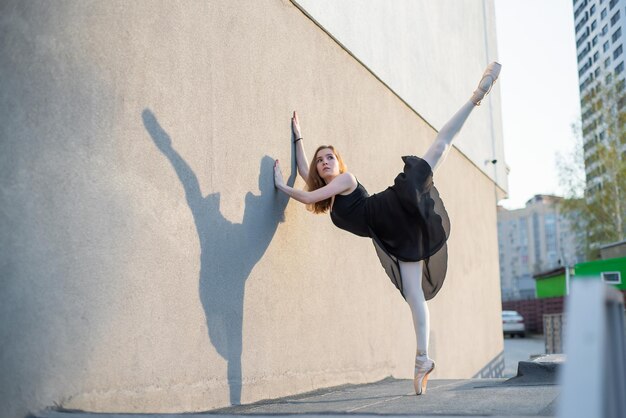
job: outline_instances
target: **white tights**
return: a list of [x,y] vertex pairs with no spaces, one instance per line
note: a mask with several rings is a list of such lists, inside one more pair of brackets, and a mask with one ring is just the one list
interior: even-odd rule
[[451,146],[453,140],[460,131],[464,123],[476,105],[471,101],[469,101],[463,105],[443,127],[438,133],[433,143],[429,148],[423,157],[429,164],[434,172],[438,166],[445,158]]
[[[428,358],[428,352],[430,325],[428,308],[422,288],[422,277],[423,261],[411,262],[399,262],[404,295],[411,309],[417,342],[417,350],[418,358]],[[476,105],[468,100],[443,127],[439,132],[435,140],[422,158],[427,161],[434,171],[445,158],[451,146],[453,140],[459,132],[467,118]]]
[[405,262],[399,261],[402,280],[404,296],[411,309],[417,343],[417,351],[418,355],[427,356],[428,352],[429,337],[430,325],[428,308],[422,288],[422,275],[423,261],[411,262]]

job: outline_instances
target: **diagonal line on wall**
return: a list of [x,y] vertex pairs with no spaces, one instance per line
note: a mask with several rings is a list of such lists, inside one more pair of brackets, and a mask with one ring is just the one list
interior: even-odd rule
[[297,2],[297,0],[290,0],[293,5],[297,8],[309,19],[333,40],[337,44],[372,75],[374,77],[398,98],[403,103],[420,118],[431,128],[436,132],[439,131],[429,122],[413,107],[406,101],[392,88],[384,81],[371,69],[362,61],[345,45],[341,42],[328,30],[310,14],[308,13],[306,9]]
[[[345,45],[340,41],[308,12],[303,6],[299,4],[297,0],[289,0],[294,6],[318,27],[340,47],[372,75],[376,79],[406,106],[429,126],[433,131],[438,133],[439,131],[423,116],[411,105],[405,100],[391,87],[384,81],[370,68],[362,61]],[[455,149],[471,164],[490,181],[494,182],[502,194],[507,192],[493,179],[460,149],[453,143],[452,146]]]

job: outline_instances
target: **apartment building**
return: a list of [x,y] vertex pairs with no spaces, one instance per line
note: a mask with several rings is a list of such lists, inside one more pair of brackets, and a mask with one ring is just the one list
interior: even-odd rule
[[577,262],[583,261],[582,248],[578,248],[574,233],[570,227],[570,221],[560,212],[559,203],[563,198],[550,195],[536,195],[526,203],[524,208],[513,210],[508,210],[502,207],[498,206],[498,236],[502,300],[511,300],[533,298],[535,294],[533,275],[542,272],[561,266],[572,265]]
[[[602,187],[603,168],[594,156],[597,144],[608,139],[607,130],[600,113],[594,106],[595,100],[589,100],[600,85],[607,85],[625,78],[624,66],[625,56],[624,52],[626,28],[626,0],[573,0],[579,81],[581,101],[582,127],[586,178],[586,188],[590,193]],[[626,152],[626,144],[622,143],[622,152]]]

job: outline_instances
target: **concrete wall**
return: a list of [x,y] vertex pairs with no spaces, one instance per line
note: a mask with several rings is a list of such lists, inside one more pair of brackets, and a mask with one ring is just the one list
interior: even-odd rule
[[626,240],[618,243],[606,245],[600,248],[601,258],[604,259],[623,257],[626,257]]
[[[297,4],[430,124],[439,130],[464,102],[468,100],[487,64],[498,59],[494,0],[367,0],[296,0]],[[491,93],[482,103],[483,110],[470,118],[455,143],[456,147],[499,185],[504,193],[508,188],[507,170],[504,155],[499,87],[498,82]],[[484,161],[498,159],[496,166]],[[506,62],[502,75],[506,78]]]
[[[411,378],[415,344],[409,309],[379,266],[371,242],[334,228],[327,216],[311,216],[298,202],[287,200],[273,189],[272,160],[279,157],[287,174],[294,169],[289,120],[293,108],[299,110],[307,149],[323,142],[336,144],[356,176],[372,193],[384,189],[403,166],[399,155],[424,152],[436,131],[289,1],[269,0],[241,3],[224,0],[211,2],[39,1],[5,1],[0,4],[0,285],[0,404],[6,417],[23,417],[27,412],[54,405],[93,411],[156,412],[188,412],[296,393],[330,385],[371,381],[390,376]],[[452,222],[449,276],[445,287],[431,303],[432,355],[438,361],[434,378],[470,377],[485,371],[501,353],[494,183],[457,149],[452,151],[435,179],[447,204]]]

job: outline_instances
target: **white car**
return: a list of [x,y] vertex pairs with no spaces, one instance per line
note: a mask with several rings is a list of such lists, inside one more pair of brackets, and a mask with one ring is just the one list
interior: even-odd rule
[[504,310],[506,311],[502,311],[502,323],[503,331],[504,335],[509,335],[512,337],[518,335],[523,338],[525,335],[525,329],[524,318],[516,311],[508,311]]

